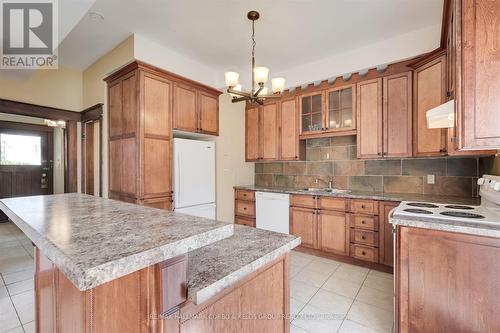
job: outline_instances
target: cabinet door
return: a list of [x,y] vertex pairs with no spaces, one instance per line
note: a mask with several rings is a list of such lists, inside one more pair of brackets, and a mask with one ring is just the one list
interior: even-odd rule
[[357,94],[357,154],[358,158],[378,158],[382,156],[382,78],[369,80],[358,83],[356,88]]
[[347,256],[349,255],[349,240],[350,236],[349,231],[349,225],[348,221],[349,215],[344,212],[325,211],[323,209],[318,215],[318,228],[319,246],[321,250]]
[[262,130],[260,134],[262,138],[262,158],[266,160],[274,160],[278,159],[278,105],[279,104],[275,103],[265,105],[261,108],[262,126]]
[[458,43],[461,47],[461,72],[462,86],[460,90],[461,94],[458,98],[459,123],[462,127],[459,134],[461,148],[472,149],[483,149],[500,148],[500,67],[500,55],[498,42],[500,38],[500,1],[461,0],[461,7],[461,32],[462,42]]
[[211,95],[204,92],[199,92],[199,128],[202,133],[210,134],[214,135],[218,135],[219,127],[219,121],[218,96]]
[[291,99],[281,102],[280,115],[279,119],[280,131],[280,160],[294,160],[299,159],[299,154],[298,147],[299,149],[298,127],[299,119],[298,121],[297,104],[296,99]]
[[347,131],[356,129],[356,119],[355,106],[356,102],[355,85],[351,85],[343,87],[336,88],[326,91],[326,112],[325,129],[330,132]]
[[196,97],[197,93],[195,89],[187,86],[181,85],[176,83],[174,84],[173,105],[173,128],[179,130],[191,132],[197,132],[198,128],[198,121],[196,105]]
[[324,107],[323,92],[311,94],[300,96],[300,135],[311,134],[315,134],[322,133],[324,129]]
[[245,129],[246,153],[246,161],[255,161],[259,160],[260,155],[260,151],[259,120],[259,113],[260,111],[258,107],[254,107],[246,110]]
[[121,136],[122,132],[122,82],[120,78],[114,82],[109,84],[108,89],[108,94],[109,126],[109,138],[113,139]]
[[429,110],[440,105],[444,102],[445,89],[446,83],[445,79],[446,75],[445,60],[443,56],[426,64],[415,70],[414,75],[414,98],[415,108],[413,129],[414,127],[414,156],[437,156],[446,154],[446,129],[431,129],[427,128],[426,113]]
[[392,267],[393,267],[393,239],[392,226],[389,222],[389,214],[391,210],[399,205],[399,202],[380,202],[380,206],[379,210],[380,214],[379,221],[379,233],[380,237],[379,244],[379,263]]
[[316,211],[311,209],[307,209],[294,207],[290,207],[291,219],[290,224],[291,234],[301,237],[302,241],[301,246],[306,247],[313,248],[317,248],[317,218]]
[[383,107],[383,157],[412,157],[412,75],[410,71],[406,73],[385,77],[383,78],[383,98],[384,102]]

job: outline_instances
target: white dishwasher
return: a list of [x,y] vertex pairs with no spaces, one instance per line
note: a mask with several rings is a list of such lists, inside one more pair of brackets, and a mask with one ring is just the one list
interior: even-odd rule
[[262,192],[256,192],[255,196],[256,200],[256,227],[262,229],[289,234],[289,194]]

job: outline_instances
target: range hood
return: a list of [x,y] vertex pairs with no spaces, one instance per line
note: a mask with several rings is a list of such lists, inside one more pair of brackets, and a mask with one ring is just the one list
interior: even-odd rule
[[434,108],[426,112],[427,124],[427,128],[445,128],[454,127],[455,119],[455,105],[454,100],[451,100]]

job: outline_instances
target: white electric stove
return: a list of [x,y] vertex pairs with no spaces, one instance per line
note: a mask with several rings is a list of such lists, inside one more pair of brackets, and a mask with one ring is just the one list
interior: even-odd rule
[[481,205],[476,206],[457,204],[444,204],[424,202],[403,201],[395,210],[392,216],[393,218],[412,219],[417,219],[422,220],[422,218],[432,221],[444,221],[449,222],[454,221],[479,223],[484,224],[500,224],[500,176],[485,175],[477,181],[480,187]]

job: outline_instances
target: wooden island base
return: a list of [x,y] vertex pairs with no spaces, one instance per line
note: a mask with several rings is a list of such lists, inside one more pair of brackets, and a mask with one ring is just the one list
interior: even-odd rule
[[[178,281],[183,279],[187,261],[178,259],[168,266],[157,264],[86,291],[78,290],[56,266],[35,247],[35,302],[36,332],[41,333],[80,333],[100,332],[107,333],[124,333],[217,332],[289,332],[289,319],[282,314],[289,314],[289,254],[285,255],[248,276],[201,304],[196,305],[188,301],[183,302],[169,319],[164,319],[160,314],[185,295],[185,281],[179,289]],[[173,280],[173,284],[168,283]]]

